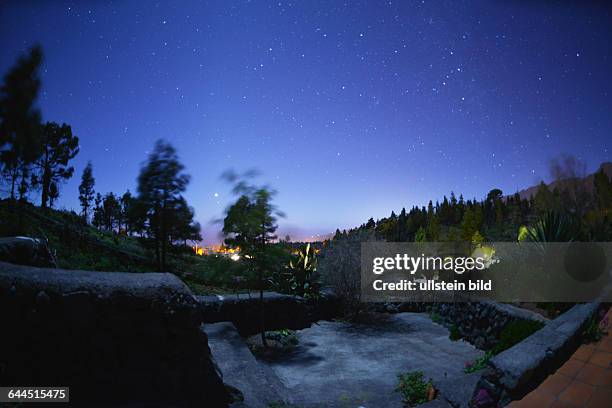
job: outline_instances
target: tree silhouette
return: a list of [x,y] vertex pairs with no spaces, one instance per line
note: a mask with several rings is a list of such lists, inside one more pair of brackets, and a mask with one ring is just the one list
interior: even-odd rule
[[261,315],[261,334],[262,344],[266,346],[264,305],[263,300],[263,294],[266,284],[266,278],[271,270],[270,242],[277,238],[274,234],[277,228],[276,217],[282,215],[271,202],[274,192],[264,187],[253,187],[243,181],[239,181],[237,176],[232,173],[226,173],[225,178],[231,182],[235,183],[234,192],[239,195],[237,201],[227,209],[225,218],[223,222],[223,232],[227,246],[240,248],[240,252],[250,263],[252,268],[256,273],[260,295]]
[[41,138],[42,154],[36,162],[39,173],[37,181],[40,183],[42,192],[41,203],[41,207],[47,207],[51,185],[55,185],[55,192],[59,195],[59,183],[72,177],[74,170],[73,166],[68,166],[68,162],[78,154],[79,150],[79,140],[77,136],[73,135],[71,127],[66,124],[59,125],[54,122],[48,122],[42,127]]
[[92,205],[94,198],[95,191],[94,190],[95,180],[93,176],[92,163],[88,162],[82,174],[81,181],[79,188],[79,199],[82,210],[82,214],[86,222],[88,222],[89,218],[90,209]]
[[51,182],[49,188],[48,195],[49,203],[49,207],[53,208],[55,202],[59,197],[59,189],[56,183],[57,182]]
[[0,161],[3,175],[7,178],[10,184],[10,196],[14,199],[18,180],[20,179],[19,190],[21,198],[25,198],[29,185],[30,167],[40,154],[40,142],[39,144],[41,115],[35,104],[41,84],[38,73],[42,60],[42,49],[38,46],[33,46],[26,56],[20,57],[14,67],[5,75],[3,84],[0,88],[0,150]]
[[157,265],[159,270],[165,270],[168,247],[171,243],[172,231],[172,221],[176,219],[177,203],[182,199],[181,195],[185,190],[190,178],[187,174],[183,173],[184,167],[179,161],[176,151],[170,144],[162,140],[158,140],[147,161],[141,169],[138,179],[138,200],[142,203],[144,211],[144,224],[147,235],[153,239]]

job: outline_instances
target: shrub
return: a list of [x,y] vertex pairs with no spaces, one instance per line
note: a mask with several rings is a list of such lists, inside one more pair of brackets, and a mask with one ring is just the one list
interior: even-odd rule
[[435,323],[441,324],[442,322],[442,318],[437,312],[433,311],[430,314],[430,319]]
[[492,350],[493,354],[498,354],[507,349],[513,346],[537,331],[543,327],[543,323],[531,320],[516,320],[509,323],[502,329],[498,343]]
[[282,276],[284,282],[283,286],[287,287],[289,293],[301,297],[316,299],[320,296],[320,286],[319,274],[317,270],[318,266],[317,251],[309,242],[305,247],[296,251],[289,261]]
[[466,373],[470,373],[478,371],[485,368],[489,360],[493,355],[492,351],[487,351],[483,356],[478,358],[473,362],[467,362],[465,365],[464,372]]
[[532,228],[520,227],[518,241],[529,241],[538,243],[555,242],[569,242],[574,240],[577,234],[575,222],[567,216],[557,211],[552,210],[548,210],[541,216]]
[[583,341],[587,343],[591,343],[596,342],[602,339],[606,333],[607,322],[607,318],[604,318],[601,322],[594,316],[589,319],[583,332]]
[[332,288],[335,294],[341,299],[344,309],[344,313],[348,315],[360,313],[362,305],[360,304],[361,296],[361,287],[360,270],[361,266],[360,251],[362,242],[375,241],[377,240],[374,232],[370,230],[361,230],[345,235],[341,235],[332,240],[319,260],[319,268],[323,281]]
[[430,379],[429,381],[425,382],[423,372],[418,371],[398,375],[399,383],[395,390],[401,393],[404,406],[411,407],[425,403],[435,398],[435,390]]
[[452,341],[457,341],[463,338],[458,328],[455,324],[453,324],[450,329],[449,338]]

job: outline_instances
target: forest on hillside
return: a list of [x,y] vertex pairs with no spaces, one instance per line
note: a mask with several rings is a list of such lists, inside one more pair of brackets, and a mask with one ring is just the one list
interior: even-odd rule
[[0,169],[6,198],[0,203],[0,236],[26,235],[45,240],[57,254],[59,266],[71,269],[146,271],[170,271],[179,275],[198,293],[233,290],[268,289],[305,296],[317,296],[322,284],[354,292],[358,287],[359,252],[354,244],[376,239],[393,242],[463,241],[478,245],[484,242],[526,240],[548,242],[579,241],[610,241],[612,237],[612,181],[605,165],[588,178],[579,160],[569,155],[551,161],[552,184],[539,183],[534,194],[526,197],[518,193],[507,195],[495,187],[482,199],[467,199],[452,192],[440,201],[430,201],[426,207],[412,207],[378,220],[371,218],[361,226],[345,231],[337,230],[332,239],[312,244],[297,243],[276,237],[277,219],[284,215],[274,204],[274,191],[266,186],[252,185],[251,174],[224,173],[223,177],[233,188],[236,200],[227,209],[222,220],[225,249],[235,255],[229,257],[227,253],[198,256],[191,248],[201,240],[201,227],[195,220],[195,212],[183,196],[191,179],[170,142],[159,140],[137,174],[137,192],[96,192],[95,164],[90,162],[83,170],[78,191],[62,193],[79,195],[80,211],[54,210],[64,182],[75,175],[71,162],[79,153],[79,138],[68,123],[44,122],[36,103],[41,84],[39,72],[43,56],[41,47],[34,47],[20,58],[5,76],[0,92]]

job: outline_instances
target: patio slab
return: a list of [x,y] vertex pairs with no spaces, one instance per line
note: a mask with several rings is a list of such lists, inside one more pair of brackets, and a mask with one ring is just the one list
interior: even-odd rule
[[337,407],[402,407],[401,395],[394,390],[398,383],[398,375],[411,371],[423,371],[426,379],[431,378],[443,393],[448,384],[463,383],[472,388],[477,380],[464,373],[465,362],[474,360],[482,355],[482,351],[463,341],[450,341],[448,329],[431,321],[428,315],[420,313],[400,313],[389,316],[388,320],[377,325],[355,325],[350,323],[322,321],[310,328],[298,331],[299,345],[290,353],[272,360],[257,360],[271,369],[289,391],[291,403],[304,407],[332,406]]

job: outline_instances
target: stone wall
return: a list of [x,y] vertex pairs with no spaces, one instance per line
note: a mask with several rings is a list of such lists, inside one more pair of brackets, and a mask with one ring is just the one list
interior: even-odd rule
[[544,324],[549,320],[536,313],[506,304],[485,300],[478,302],[432,303],[414,302],[409,302],[383,305],[385,310],[391,312],[428,312],[437,316],[439,322],[449,329],[453,327],[460,336],[480,349],[487,350],[497,345],[502,331],[509,323],[519,320],[533,320]]
[[247,336],[264,331],[277,330],[286,328],[296,330],[310,327],[312,321],[307,303],[303,298],[271,292],[263,292],[263,310],[258,291],[250,294],[234,294],[207,296],[195,296],[200,304],[200,310],[202,314],[202,318],[205,323],[232,322],[242,336]]
[[513,347],[497,355],[491,359],[476,388],[470,405],[475,408],[500,407],[507,405],[510,401],[520,399],[538,385],[550,374],[560,367],[579,346],[584,328],[593,316],[603,315],[607,309],[609,305],[597,303],[577,304],[571,309],[550,322],[544,327]]
[[[327,290],[323,290],[317,300],[311,300],[300,297],[272,292],[264,292],[262,303],[259,296],[259,292],[252,292],[248,294],[232,294],[205,296],[195,296],[199,303],[203,321],[207,323],[232,322],[242,336],[248,336],[265,331],[285,329],[300,330],[311,326],[314,321],[331,319],[336,316],[339,310],[339,305],[337,297]],[[262,304],[263,302],[263,322],[262,319]]]
[[137,274],[127,273],[76,271],[19,266],[0,262],[0,321],[3,325],[0,340],[0,383],[4,386],[16,385],[43,386],[69,386],[71,401],[89,404],[95,402],[103,405],[148,403],[187,406],[193,405],[219,407],[228,406],[228,395],[210,352],[206,335],[201,329],[201,318],[197,303],[188,288],[175,275],[158,273]]

